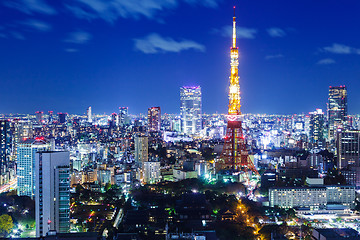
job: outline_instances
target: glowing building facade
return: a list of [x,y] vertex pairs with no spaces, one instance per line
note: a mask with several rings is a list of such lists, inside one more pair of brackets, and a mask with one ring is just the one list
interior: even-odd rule
[[180,97],[181,103],[180,102],[181,125],[181,132],[191,135],[195,135],[199,134],[202,129],[202,104],[201,87],[199,86],[192,87],[186,86],[180,87]]
[[121,127],[125,125],[129,124],[130,120],[128,114],[128,107],[119,107],[119,113],[118,118],[119,124]]
[[56,151],[45,151],[36,153],[35,164],[35,209],[36,231],[36,236],[41,237],[46,236],[49,231],[55,231],[58,233],[68,233],[70,229],[70,157],[69,152]]
[[28,196],[33,198],[35,193],[35,176],[34,178],[35,172],[35,153],[42,151],[46,151],[50,149],[50,144],[43,138],[37,138],[33,139],[27,139],[19,143],[17,149],[17,195],[22,196]]
[[310,123],[309,125],[310,129],[309,133],[310,141],[313,147],[317,147],[320,148],[324,147],[325,142],[324,133],[324,114],[322,110],[320,109],[315,110],[317,111],[311,112],[310,113]]
[[150,132],[159,132],[161,127],[161,111],[160,107],[152,107],[148,109],[148,127]]
[[338,161],[337,166],[339,169],[343,169],[349,165],[351,165],[355,167],[360,167],[360,131],[358,130],[345,130],[339,129],[336,134],[337,134],[336,141],[336,151],[337,159]]
[[6,176],[6,174],[9,162],[10,154],[11,141],[10,132],[10,122],[6,120],[0,120],[0,185],[1,185],[8,180]]
[[329,137],[330,139],[334,139],[337,128],[341,128],[343,126],[346,119],[347,113],[347,90],[345,86],[330,86],[329,89],[328,115],[329,127]]

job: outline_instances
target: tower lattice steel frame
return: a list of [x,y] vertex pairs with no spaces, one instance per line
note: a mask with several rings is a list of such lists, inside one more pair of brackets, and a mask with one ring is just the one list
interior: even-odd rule
[[227,127],[226,136],[224,140],[224,145],[221,158],[217,165],[217,170],[222,170],[231,169],[248,173],[251,171],[258,175],[259,174],[250,158],[247,150],[245,138],[244,139],[242,128],[240,96],[240,89],[238,71],[238,67],[239,63],[238,58],[239,57],[238,48],[236,45],[236,27],[235,6],[234,8],[233,26],[232,45],[230,49],[231,63],[231,70],[229,92],[229,102],[227,120]]

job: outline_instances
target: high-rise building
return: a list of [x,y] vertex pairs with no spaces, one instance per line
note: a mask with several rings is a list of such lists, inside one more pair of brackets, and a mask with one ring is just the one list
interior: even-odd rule
[[17,149],[17,192],[19,196],[28,196],[33,198],[35,193],[34,189],[35,187],[35,176],[34,178],[35,170],[35,156],[36,152],[42,151],[46,151],[50,149],[50,145],[48,141],[41,137],[33,139],[27,139],[19,143]]
[[335,86],[337,87],[330,86],[329,89],[328,115],[329,127],[329,138],[334,140],[337,128],[341,127],[343,126],[346,119],[347,113],[347,90],[345,86]]
[[110,127],[115,127],[119,125],[119,117],[116,113],[112,113],[110,122],[109,123]]
[[150,132],[159,132],[161,127],[161,111],[160,107],[152,107],[148,109],[148,127]]
[[135,146],[135,161],[141,166],[142,163],[148,161],[148,137],[146,136],[136,135],[134,140]]
[[66,121],[66,119],[67,113],[58,113],[59,121],[60,124],[64,124]]
[[119,114],[118,116],[119,120],[119,124],[122,128],[125,125],[129,124],[128,107],[119,107]]
[[69,232],[70,218],[70,171],[69,167],[70,163],[70,159],[69,152],[44,151],[36,153],[35,169],[35,184],[36,188],[35,195],[35,209],[36,231],[36,237],[44,237],[50,231],[55,231],[58,233],[65,233]]
[[43,120],[43,112],[41,111],[37,111],[36,114],[36,119],[37,123],[41,124]]
[[359,163],[360,153],[360,131],[358,130],[343,130],[339,129],[337,132],[336,139],[336,151],[337,159],[338,161],[337,166],[339,169],[343,169],[349,165],[351,165],[355,167],[360,167],[360,161]]
[[143,182],[149,184],[154,184],[160,181],[160,162],[147,161],[149,162],[143,162]]
[[92,109],[90,105],[87,109],[87,122],[92,123]]
[[10,129],[10,122],[7,120],[0,120],[0,185],[1,185],[8,180],[5,175],[7,171],[8,165],[9,163],[11,142]]
[[320,109],[316,109],[316,111],[312,112],[310,112],[310,123],[309,125],[310,129],[309,133],[310,141],[313,147],[317,147],[320,148],[324,147],[325,140],[324,135],[324,114],[322,110]]
[[181,132],[188,134],[199,134],[202,128],[202,106],[201,87],[197,86],[193,87],[184,86],[180,88],[180,98],[181,102],[180,106],[181,122]]

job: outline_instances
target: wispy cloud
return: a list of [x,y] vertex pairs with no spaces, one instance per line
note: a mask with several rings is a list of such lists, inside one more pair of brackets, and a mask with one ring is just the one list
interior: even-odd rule
[[218,2],[221,2],[218,0],[185,0],[185,2],[186,2],[193,5],[202,5],[207,7],[214,8],[218,7]]
[[168,9],[172,9],[178,6],[181,1],[185,2],[191,5],[202,5],[202,6],[214,8],[218,6],[218,2],[223,0],[110,0],[106,1],[102,0],[73,0],[71,5],[67,5],[68,10],[70,10],[76,17],[89,20],[96,18],[102,19],[111,23],[115,21],[119,18],[135,18],[144,17],[152,19],[160,12]]
[[75,31],[77,32],[72,32],[68,34],[68,36],[64,41],[69,43],[82,44],[87,43],[90,39],[91,41],[92,35],[90,33],[83,31]]
[[46,32],[51,30],[52,26],[49,24],[45,22],[33,19],[30,19],[23,22],[21,23],[32,28],[36,30]]
[[165,38],[155,33],[153,33],[143,38],[138,39],[134,39],[135,43],[135,48],[147,54],[152,54],[160,52],[180,52],[180,51],[192,49],[197,50],[203,52],[205,51],[205,46],[190,40],[186,40],[176,41],[174,39],[170,38]]
[[276,37],[283,37],[287,35],[285,31],[283,29],[275,27],[271,27],[273,28],[269,28],[268,27],[267,32],[269,35],[270,36],[275,38]]
[[[257,29],[252,28],[238,27],[237,28],[237,36],[238,38],[249,39],[253,39],[255,38],[257,33]],[[213,33],[222,35],[224,37],[231,37],[232,35],[232,26],[225,26],[219,29],[213,29],[212,31]]]
[[64,50],[67,52],[71,53],[78,52],[78,49],[72,48],[65,48]]
[[279,58],[283,58],[285,56],[281,54],[277,54],[275,55],[269,55],[265,56],[266,61],[267,60]]
[[334,59],[328,58],[324,58],[326,59],[322,59],[317,62],[317,64],[322,65],[327,65],[336,63]]
[[66,8],[76,16],[77,18],[89,20],[90,22],[90,20],[98,18],[97,14],[91,13],[81,8],[76,6],[66,5],[65,4],[65,8]]
[[23,34],[15,31],[11,31],[13,32],[10,32],[11,36],[14,38],[18,40],[25,40],[25,38]]
[[23,12],[27,14],[33,14],[34,12],[39,13],[50,15],[56,14],[57,12],[56,10],[45,2],[45,0],[7,0],[2,3],[9,8],[13,8]]
[[324,47],[320,50],[323,51],[336,54],[360,54],[360,49],[356,48],[341,44],[335,43],[333,43],[333,45],[325,47]]

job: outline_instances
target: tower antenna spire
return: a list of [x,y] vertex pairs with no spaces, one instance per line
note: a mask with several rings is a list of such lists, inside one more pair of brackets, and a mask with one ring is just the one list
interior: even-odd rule
[[236,48],[236,23],[235,10],[235,6],[232,8],[234,9],[233,24],[233,46],[231,47]]

